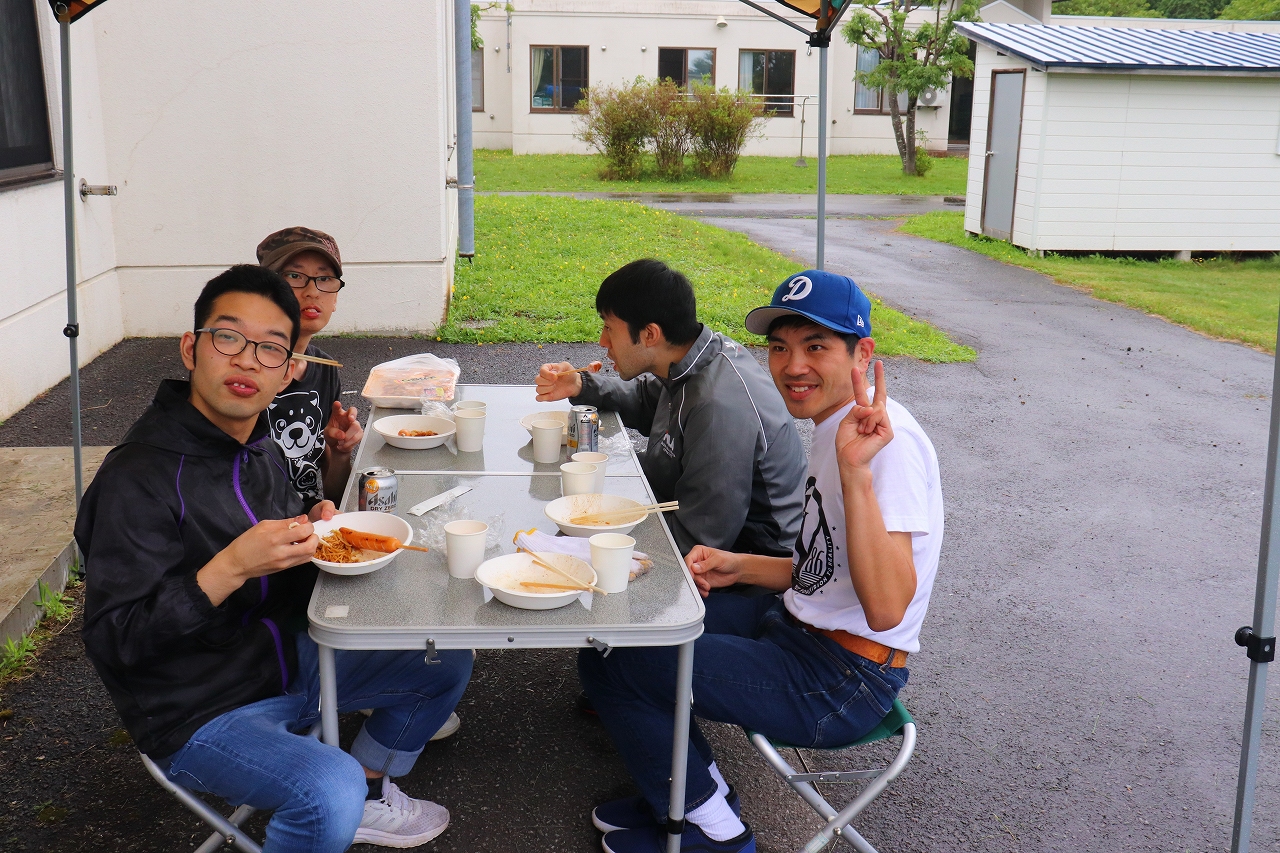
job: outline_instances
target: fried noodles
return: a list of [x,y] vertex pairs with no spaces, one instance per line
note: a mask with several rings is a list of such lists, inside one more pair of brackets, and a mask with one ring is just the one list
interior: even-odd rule
[[357,563],[366,561],[363,551],[351,546],[336,529],[321,539],[314,557],[323,561],[335,563]]

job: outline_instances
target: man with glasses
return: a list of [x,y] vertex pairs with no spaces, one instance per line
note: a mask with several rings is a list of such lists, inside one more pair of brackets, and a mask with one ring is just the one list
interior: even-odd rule
[[242,264],[209,281],[195,304],[194,330],[183,335],[180,348],[190,381],[163,380],[152,404],[107,458],[84,496],[74,532],[86,560],[84,646],[136,745],[181,786],[274,813],[267,827],[266,851],[340,851],[354,842],[412,848],[436,837],[448,826],[449,812],[433,802],[409,798],[390,778],[407,774],[430,737],[451,714],[469,679],[473,658],[468,651],[441,652],[439,665],[427,665],[420,652],[337,652],[338,711],[375,708],[347,753],[306,736],[319,718],[318,653],[306,633],[306,609],[317,570],[309,563],[319,542],[311,522],[334,516],[333,502],[301,497],[289,481],[280,448],[272,441],[264,413],[297,369],[291,358],[300,332],[299,303],[279,275],[260,267]]
[[[342,387],[336,366],[296,360],[293,380],[274,400],[268,410],[271,433],[289,463],[293,485],[305,498],[340,500],[351,471],[351,454],[363,436],[356,407],[343,408],[340,399]],[[301,309],[301,331],[295,350],[313,357],[331,358],[311,342],[312,337],[324,329],[336,309],[339,290],[344,286],[339,250],[334,239],[326,233],[303,227],[292,227],[269,234],[257,247],[258,264],[281,274],[290,285]]]

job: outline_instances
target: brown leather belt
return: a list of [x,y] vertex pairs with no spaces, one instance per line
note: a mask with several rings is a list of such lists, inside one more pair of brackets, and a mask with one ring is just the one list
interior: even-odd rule
[[905,667],[908,655],[905,651],[897,650],[867,638],[841,630],[819,629],[792,617],[795,622],[806,631],[824,636],[832,640],[848,651],[881,665],[886,663],[895,668]]

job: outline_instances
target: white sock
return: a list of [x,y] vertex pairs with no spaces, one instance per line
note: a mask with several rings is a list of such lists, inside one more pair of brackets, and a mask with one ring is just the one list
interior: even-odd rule
[[717,795],[727,798],[729,788],[727,783],[718,768],[714,761],[708,766],[708,772],[717,784]]
[[726,841],[745,833],[745,826],[733,813],[724,796],[717,793],[704,803],[686,814],[686,819],[697,826],[710,838],[717,841]]

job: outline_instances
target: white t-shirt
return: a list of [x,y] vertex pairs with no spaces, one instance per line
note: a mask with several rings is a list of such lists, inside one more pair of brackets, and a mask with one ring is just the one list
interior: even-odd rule
[[792,588],[783,593],[786,607],[798,619],[817,628],[843,630],[910,653],[919,651],[919,632],[929,601],[943,538],[944,511],[936,453],[927,435],[906,408],[887,398],[887,411],[895,437],[871,460],[873,487],[887,530],[911,533],[917,587],[900,625],[883,633],[870,630],[850,578],[846,550],[844,502],[835,449],[837,427],[853,406],[852,402],[815,427],[806,483],[803,526],[793,553]]

